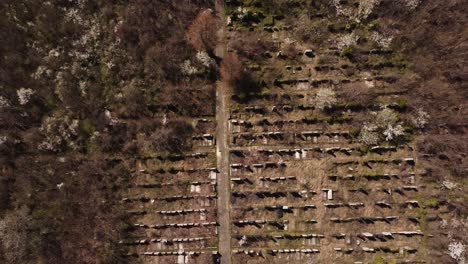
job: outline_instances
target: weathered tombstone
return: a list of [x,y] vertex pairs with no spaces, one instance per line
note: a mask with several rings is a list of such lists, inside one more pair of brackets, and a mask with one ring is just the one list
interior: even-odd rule
[[311,49],[307,49],[304,51],[304,55],[310,58],[313,58],[315,56],[313,50]]

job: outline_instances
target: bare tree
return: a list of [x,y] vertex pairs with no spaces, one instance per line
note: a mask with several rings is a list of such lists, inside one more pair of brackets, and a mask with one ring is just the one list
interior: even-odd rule
[[236,53],[228,53],[223,60],[220,69],[221,79],[225,82],[229,84],[233,84],[234,82],[239,81],[242,75],[243,69],[242,63]]
[[199,51],[203,50],[211,52],[215,48],[217,41],[217,35],[218,22],[211,9],[209,9],[201,12],[194,20],[189,27],[187,31],[187,38],[194,48]]

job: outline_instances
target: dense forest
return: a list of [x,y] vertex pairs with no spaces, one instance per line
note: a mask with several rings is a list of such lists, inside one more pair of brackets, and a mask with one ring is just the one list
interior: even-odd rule
[[[213,2],[208,0],[186,1],[91,1],[42,1],[3,1],[0,5],[0,53],[2,58],[0,64],[0,149],[1,153],[0,212],[0,263],[118,263],[123,261],[117,243],[123,237],[127,224],[119,200],[119,191],[126,185],[131,168],[124,159],[161,153],[176,154],[191,147],[189,140],[196,129],[184,120],[184,116],[212,114],[214,107],[214,91],[212,81],[216,76],[216,62],[209,56],[215,41],[216,21],[207,9],[213,7]],[[198,23],[192,23],[199,14]]]
[[[222,60],[214,55],[218,39],[216,33],[222,22],[214,14],[214,0],[3,0],[0,4],[0,209],[0,263],[126,263],[119,241],[125,237],[129,224],[121,203],[121,190],[127,186],[136,157],[167,156],[180,154],[191,149],[191,139],[199,130],[187,118],[198,116],[214,116],[216,109],[215,82],[221,78],[232,85],[235,95],[232,99],[241,105],[262,93],[262,88],[274,84],[276,71],[261,75],[248,71],[245,62],[249,60],[262,60],[265,51],[277,49],[273,44],[248,34],[229,42],[229,54]],[[464,188],[468,171],[467,102],[468,57],[467,2],[462,0],[413,0],[419,4],[415,10],[394,1],[383,1],[368,18],[368,22],[378,19],[374,24],[383,35],[392,34],[391,47],[402,55],[394,61],[403,64],[412,77],[398,80],[399,91],[404,91],[403,115],[416,113],[424,108],[425,128],[415,132],[418,157],[424,165],[423,173],[427,185],[444,182],[448,187],[433,195],[448,203],[452,211],[451,230],[454,236],[466,243],[467,196]],[[297,38],[321,46],[331,31],[349,29],[309,23],[305,17],[288,20]],[[299,2],[291,0],[246,1],[280,17]],[[300,8],[337,14],[333,3],[347,1],[312,0]],[[364,104],[371,104],[375,98],[372,94],[356,94],[351,90],[342,95]],[[372,63],[356,49],[346,49],[342,55],[357,63]],[[293,59],[297,52],[293,45],[280,50],[285,57]],[[432,250],[437,251],[440,245],[433,245]],[[447,241],[439,241],[446,248]]]

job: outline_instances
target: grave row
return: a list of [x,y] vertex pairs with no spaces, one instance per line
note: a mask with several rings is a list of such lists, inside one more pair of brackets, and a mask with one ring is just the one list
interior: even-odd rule
[[152,225],[136,223],[132,226],[134,227],[149,229],[156,229],[175,228],[184,228],[201,227],[205,227],[216,226],[219,224],[216,222],[207,222],[197,223],[192,222],[188,223],[175,223],[156,225]]

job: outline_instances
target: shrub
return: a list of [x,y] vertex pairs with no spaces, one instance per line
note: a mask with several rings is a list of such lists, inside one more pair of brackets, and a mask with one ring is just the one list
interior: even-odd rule
[[383,48],[389,48],[391,43],[393,39],[393,36],[385,35],[381,33],[377,32],[373,32],[370,38],[373,41],[380,47]]
[[359,136],[359,141],[367,145],[377,145],[380,140],[379,135],[377,131],[377,127],[373,126],[375,125],[366,124],[361,130]]
[[151,136],[152,141],[152,145],[158,153],[159,152],[174,153],[179,154],[190,149],[191,137],[194,132],[193,126],[189,123],[185,121],[181,120],[173,120],[168,122],[165,126],[161,127],[154,132]]
[[359,23],[363,21],[369,17],[369,16],[373,12],[374,8],[380,4],[380,0],[363,0],[359,1],[359,5],[358,5],[357,9],[343,5],[340,0],[333,0],[333,3],[335,7],[337,14],[340,15],[344,16]]
[[291,42],[284,45],[281,50],[281,54],[285,56],[290,59],[294,59],[298,54],[299,50],[295,42]]
[[414,8],[418,7],[421,2],[421,0],[403,0],[404,4],[411,10],[416,9]]
[[386,264],[386,262],[384,258],[380,256],[378,256],[374,258],[372,262],[372,264]]
[[389,126],[393,126],[398,120],[398,115],[392,110],[388,108],[384,108],[384,109],[378,112],[375,117],[375,124],[380,128],[386,128]]
[[400,136],[404,135],[404,130],[402,126],[401,125],[397,125],[393,126],[394,125],[388,125],[386,130],[382,132],[385,137],[386,142],[387,141],[391,141],[399,137]]
[[229,48],[235,50],[238,55],[252,60],[258,60],[264,58],[266,52],[277,52],[277,47],[273,41],[269,40],[262,39],[258,39],[258,36],[255,34],[248,34],[244,33],[240,35],[233,33],[229,44]]
[[434,198],[432,198],[428,199],[428,200],[424,202],[424,206],[432,208],[435,208],[439,206],[439,204],[438,200]]
[[429,116],[426,112],[421,109],[418,109],[414,116],[412,116],[411,121],[413,125],[417,128],[423,128],[428,124]]
[[353,47],[348,47],[344,48],[342,51],[341,49],[340,55],[344,57],[350,57],[352,54],[354,50]]

